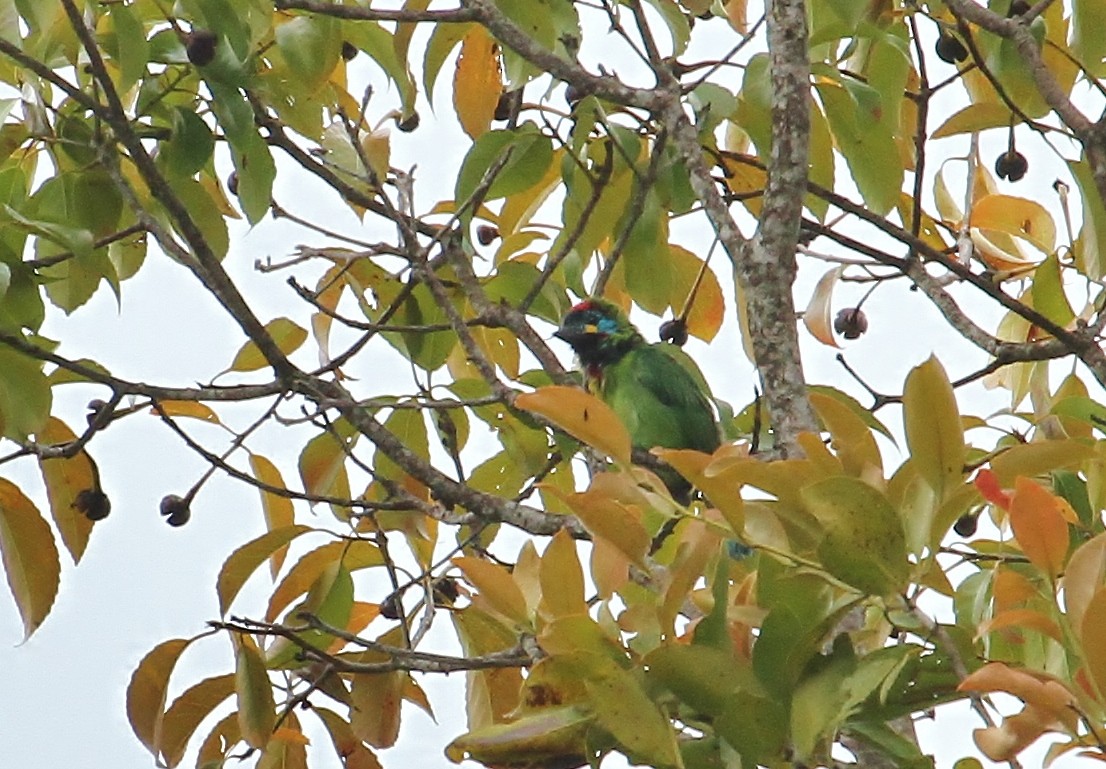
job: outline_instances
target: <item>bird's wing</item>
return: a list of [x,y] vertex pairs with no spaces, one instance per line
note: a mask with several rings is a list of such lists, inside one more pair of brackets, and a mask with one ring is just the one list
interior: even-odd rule
[[637,347],[618,364],[619,393],[613,394],[620,416],[632,410],[631,434],[636,444],[644,446],[660,445],[675,448],[691,448],[711,452],[719,445],[718,428],[701,373],[686,354],[668,343]]

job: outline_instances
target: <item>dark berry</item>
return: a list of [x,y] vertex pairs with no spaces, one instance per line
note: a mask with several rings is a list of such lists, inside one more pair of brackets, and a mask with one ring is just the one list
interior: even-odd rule
[[108,403],[100,399],[93,399],[86,405],[89,412],[86,416],[87,425],[91,426],[103,417],[102,423],[106,423],[107,420],[105,412],[108,408]]
[[101,521],[109,515],[111,508],[110,500],[100,489],[92,488],[79,491],[72,505],[87,518],[91,521]]
[[348,41],[343,41],[341,49],[341,56],[346,61],[350,61],[356,57],[359,51],[356,46]]
[[511,119],[513,111],[513,103],[515,100],[515,92],[504,92],[499,95],[493,118],[497,121],[507,121]]
[[965,61],[968,57],[969,53],[961,41],[956,37],[948,32],[942,31],[936,44],[936,52],[939,58],[943,61],[950,64],[956,64]]
[[404,611],[399,594],[397,593],[392,593],[381,602],[379,607],[380,615],[386,619],[397,620],[403,617]]
[[978,521],[978,514],[968,513],[958,518],[954,524],[953,528],[956,534],[962,537],[970,537],[976,533]]
[[477,227],[476,234],[477,240],[481,245],[486,246],[490,245],[495,240],[500,237],[500,233],[497,227],[489,225],[481,225]]
[[1025,0],[1012,0],[1007,13],[1007,17],[1022,16],[1026,14],[1030,10],[1031,4]]
[[682,319],[674,319],[663,322],[658,331],[661,340],[681,347],[687,342],[689,335],[686,321]]
[[188,522],[190,518],[190,511],[188,503],[184,498],[174,494],[164,496],[160,503],[159,510],[161,515],[166,517],[166,521],[170,526],[177,527],[182,526]]
[[232,171],[227,178],[227,187],[231,194],[236,195],[238,194],[239,184],[239,177],[237,171]]
[[450,577],[441,577],[433,583],[433,596],[435,605],[441,607],[448,607],[453,606],[460,594],[460,590],[456,580]]
[[211,63],[215,56],[218,39],[216,35],[209,30],[199,29],[190,33],[186,38],[186,53],[190,62],[197,66],[204,66]]
[[1028,163],[1025,157],[1019,152],[1015,150],[1009,150],[999,156],[995,163],[995,172],[1001,178],[1014,182],[1021,180],[1026,174],[1028,167]]
[[834,319],[834,330],[846,339],[853,340],[858,338],[868,330],[868,322],[864,313],[861,309],[851,307],[840,310]]
[[575,107],[578,102],[583,98],[584,94],[582,90],[574,85],[570,84],[566,87],[565,94],[565,98],[570,107]]
[[418,127],[420,123],[420,118],[418,112],[413,112],[408,116],[398,119],[397,120],[397,128],[402,132],[409,133],[415,131]]

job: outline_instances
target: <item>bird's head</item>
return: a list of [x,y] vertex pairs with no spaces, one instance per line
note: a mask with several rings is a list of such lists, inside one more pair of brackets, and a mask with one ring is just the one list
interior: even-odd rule
[[565,315],[559,328],[554,335],[570,344],[584,365],[589,367],[600,366],[616,361],[636,344],[642,343],[643,339],[621,310],[614,304],[604,299],[590,298],[576,305]]

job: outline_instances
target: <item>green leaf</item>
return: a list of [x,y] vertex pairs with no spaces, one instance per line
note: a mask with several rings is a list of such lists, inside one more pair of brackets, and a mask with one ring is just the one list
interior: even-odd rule
[[899,196],[903,181],[903,164],[892,130],[897,120],[886,113],[886,107],[878,91],[854,79],[842,77],[835,69],[816,66],[817,74],[825,76],[816,80],[816,87],[838,148],[844,156],[854,180],[867,206],[878,214],[885,214],[893,208]]
[[170,173],[182,176],[191,176],[197,173],[207,164],[213,153],[215,145],[215,137],[206,122],[193,110],[175,105],[172,109],[172,132],[169,139],[161,143],[158,158]]
[[293,72],[302,79],[307,89],[315,89],[323,84],[337,65],[340,56],[343,37],[339,21],[336,17],[317,14],[297,16],[275,28],[275,38],[277,47]]
[[24,626],[24,640],[30,637],[48,615],[57,593],[60,579],[60,566],[58,553],[51,530],[31,500],[16,485],[0,477],[0,561],[3,565],[9,585]]
[[1075,314],[1067,298],[1058,257],[1052,254],[1034,270],[1031,292],[1033,308],[1060,327],[1066,327],[1075,319]]
[[114,30],[114,54],[119,68],[119,78],[117,86],[120,92],[127,92],[144,74],[149,54],[149,47],[143,26],[132,11],[135,6],[118,4],[111,7],[110,16]]
[[48,382],[42,371],[42,363],[4,346],[0,346],[0,435],[21,440],[39,431],[45,424],[51,410],[52,394]]
[[247,744],[256,749],[265,748],[276,724],[276,715],[272,687],[266,669],[265,662],[252,637],[246,634],[239,633],[231,636],[236,648],[235,692],[237,696],[239,725],[242,737]]
[[800,495],[809,512],[816,517],[826,532],[818,547],[818,554],[827,571],[839,579],[870,595],[886,595],[903,589],[909,578],[909,568],[904,531],[898,513],[880,492],[862,481],[853,478],[831,477],[803,488]]
[[1089,74],[1095,77],[1106,76],[1106,36],[1102,36],[1102,30],[1106,28],[1106,6],[1098,0],[1072,0],[1072,19],[1073,33],[1071,43],[1072,53]]
[[1106,275],[1106,206],[1098,193],[1091,169],[1085,157],[1081,157],[1079,161],[1068,161],[1068,166],[1079,189],[1082,209],[1082,225],[1074,247],[1076,262],[1080,272],[1093,280],[1097,280]]
[[[385,428],[392,432],[401,443],[415,455],[422,458],[429,458],[429,444],[424,413],[419,409],[401,408],[393,410],[384,423]],[[408,476],[390,457],[378,451],[374,459],[374,468],[377,476],[385,480],[399,481]]]
[[[509,152],[508,159],[496,175],[488,190],[485,200],[489,201],[511,196],[529,189],[543,179],[553,159],[552,141],[542,134],[535,124],[527,121],[514,130],[497,129],[486,132],[477,139],[467,154],[457,177],[455,200],[458,205],[466,203],[492,166]],[[470,206],[468,219],[473,213]]]
[[[265,330],[274,343],[285,355],[289,355],[296,350],[306,341],[308,334],[306,330],[288,318],[281,317],[269,322],[265,326]],[[251,340],[244,345],[236,355],[229,370],[243,372],[254,371],[267,367],[269,363],[261,352],[256,343]]]

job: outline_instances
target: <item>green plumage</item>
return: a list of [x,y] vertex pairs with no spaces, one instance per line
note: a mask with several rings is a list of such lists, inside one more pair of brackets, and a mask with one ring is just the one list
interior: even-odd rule
[[[565,317],[556,335],[573,346],[593,389],[615,412],[628,428],[633,447],[644,450],[659,447],[713,452],[720,444],[718,428],[706,389],[705,381],[692,360],[678,347],[666,343],[648,344],[617,306],[603,300],[591,299],[577,305]],[[664,470],[660,475],[674,498],[686,500],[691,486],[673,470]]]

